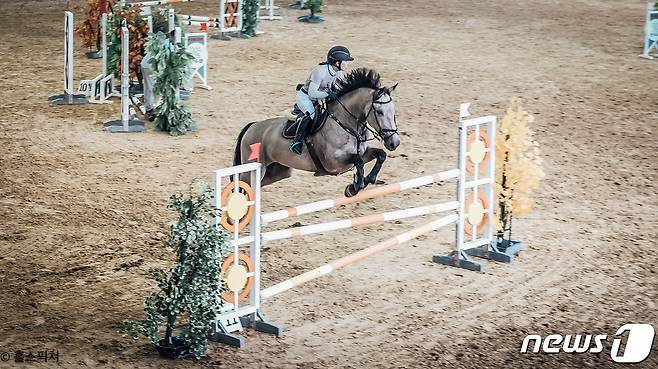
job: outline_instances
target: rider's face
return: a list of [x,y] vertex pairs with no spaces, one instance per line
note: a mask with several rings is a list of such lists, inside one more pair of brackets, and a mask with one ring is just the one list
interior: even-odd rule
[[339,69],[342,70],[346,70],[347,66],[349,65],[349,61],[341,61],[339,65]]

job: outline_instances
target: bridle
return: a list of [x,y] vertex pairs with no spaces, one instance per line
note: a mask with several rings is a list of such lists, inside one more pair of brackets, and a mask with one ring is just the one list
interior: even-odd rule
[[[360,154],[360,149],[361,143],[366,142],[372,139],[363,138],[366,130],[371,132],[376,139],[383,142],[387,140],[393,135],[398,133],[395,114],[393,118],[394,129],[386,128],[382,128],[379,121],[377,111],[374,105],[383,105],[391,103],[393,99],[386,89],[381,89],[378,93],[373,95],[373,98],[369,109],[365,116],[365,119],[361,122],[358,117],[353,114],[340,100],[340,97],[334,100],[356,121],[357,127],[356,131],[343,123],[331,112],[327,109],[329,115],[340,127],[357,140],[357,153]],[[373,111],[376,123],[377,123],[377,132],[373,129],[368,121],[368,118]],[[386,95],[390,98],[386,101],[377,101],[382,95]]]
[[[398,133],[397,126],[396,117],[394,114],[393,119],[394,129],[386,128],[382,128],[379,121],[378,117],[377,110],[375,110],[375,104],[379,105],[383,105],[387,104],[392,103],[392,99],[391,95],[384,90],[383,92],[374,96],[371,105],[370,109],[366,115],[365,126],[378,140],[383,141],[387,140],[393,135]],[[370,124],[368,123],[367,119],[372,111],[374,111],[374,115],[377,126],[379,129],[377,133],[372,129]],[[384,95],[388,96],[388,101],[378,101],[379,98]]]

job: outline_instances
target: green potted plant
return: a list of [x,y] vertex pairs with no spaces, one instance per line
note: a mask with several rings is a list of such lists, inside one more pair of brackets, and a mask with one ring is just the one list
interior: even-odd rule
[[306,0],[303,5],[310,10],[310,15],[302,16],[298,16],[298,20],[302,22],[313,23],[318,23],[324,21],[323,17],[317,16],[316,13],[320,13],[323,11],[321,10],[322,4],[322,0]]
[[[173,359],[192,357],[199,358],[205,355],[209,332],[220,307],[217,296],[221,293],[220,268],[222,260],[230,251],[226,233],[214,226],[209,219],[217,210],[210,205],[213,193],[202,181],[196,189],[191,185],[188,194],[177,193],[171,196],[168,208],[177,212],[179,219],[170,229],[170,234],[167,247],[174,252],[175,262],[168,271],[158,268],[150,269],[150,275],[155,280],[158,289],[145,299],[144,306],[145,319],[138,321],[126,320],[120,333],[128,334],[134,338],[141,336],[145,337],[154,345],[161,356]],[[160,334],[164,324],[164,337]]]
[[157,109],[155,120],[155,127],[172,135],[182,135],[189,131],[195,131],[196,127],[188,105],[180,101],[180,87],[187,85],[192,76],[191,64],[194,60],[194,56],[182,46],[172,47],[169,36],[159,31],[158,33],[149,37],[147,49],[150,55],[150,63],[156,79],[156,83],[153,92],[155,96],[160,98],[161,102]]
[[242,23],[242,34],[246,36],[252,37],[256,36],[257,27],[258,19],[258,13],[260,10],[260,4],[259,0],[244,0],[242,10],[243,14]]

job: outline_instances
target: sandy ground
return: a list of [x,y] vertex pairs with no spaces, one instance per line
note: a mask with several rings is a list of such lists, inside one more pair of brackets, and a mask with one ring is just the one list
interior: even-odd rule
[[[200,131],[176,139],[151,129],[145,134],[113,135],[101,131],[102,121],[119,118],[119,105],[50,107],[45,98],[61,91],[63,1],[4,1],[0,2],[0,85],[6,106],[0,120],[0,276],[4,290],[0,299],[0,351],[58,349],[61,367],[163,368],[174,367],[422,368],[427,367],[611,367],[609,341],[603,354],[519,354],[525,334],[614,334],[618,327],[629,322],[657,324],[658,278],[656,274],[656,181],[657,62],[640,59],[645,2],[578,0],[421,1],[326,1],[326,22],[316,26],[296,22],[297,11],[282,8],[283,20],[263,23],[264,35],[253,40],[210,41],[210,91],[197,90],[190,102]],[[509,97],[519,95],[536,118],[537,138],[543,149],[547,176],[538,192],[535,212],[515,222],[515,236],[524,242],[523,251],[512,265],[488,263],[486,273],[478,274],[430,263],[432,254],[448,252],[453,237],[450,229],[442,230],[274,298],[263,306],[268,317],[287,328],[281,339],[248,330],[246,348],[239,350],[213,343],[203,361],[170,362],[159,358],[148,343],[120,337],[116,332],[122,319],[142,317],[142,302],[152,285],[146,274],[149,267],[168,264],[172,257],[163,246],[173,214],[165,209],[169,195],[184,188],[194,178],[210,179],[210,171],[230,165],[235,136],[246,122],[272,116],[292,104],[295,86],[336,42],[350,46],[360,65],[378,69],[388,85],[399,82],[396,100],[403,143],[386,164],[380,178],[388,183],[454,167],[456,152],[456,116],[459,103],[472,101],[474,115],[494,114],[502,118]],[[417,219],[274,243],[263,252],[264,287],[406,230],[423,221]],[[298,172],[292,178],[264,190],[265,211],[339,195],[352,177],[320,178]],[[453,196],[453,183],[337,209],[329,214],[300,218],[303,223],[391,210]],[[86,59],[79,47],[75,54],[75,81],[97,75],[101,61]],[[206,0],[177,6],[182,11],[208,16],[216,11],[217,2]],[[656,341],[653,355],[638,367],[657,367]],[[12,362],[0,362],[0,366],[20,367]]]

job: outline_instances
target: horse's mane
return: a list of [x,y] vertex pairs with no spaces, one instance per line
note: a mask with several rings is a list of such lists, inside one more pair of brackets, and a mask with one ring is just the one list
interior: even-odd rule
[[380,77],[379,73],[371,69],[365,68],[357,68],[336,81],[335,87],[339,97],[360,88],[380,89]]

